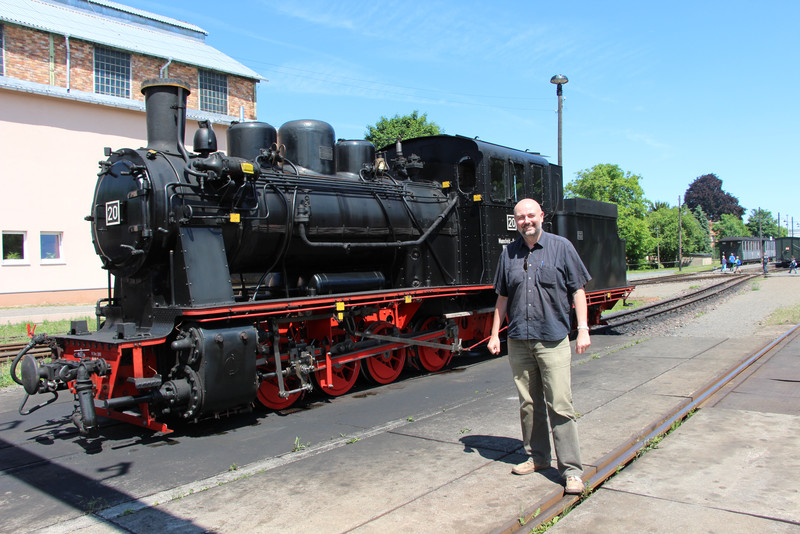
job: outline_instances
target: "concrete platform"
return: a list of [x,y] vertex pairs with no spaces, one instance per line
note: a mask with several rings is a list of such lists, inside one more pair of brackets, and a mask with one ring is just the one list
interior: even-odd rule
[[626,532],[783,533],[800,533],[800,399],[800,340],[795,338],[769,357],[746,371],[738,380],[718,393],[700,410],[660,443],[613,478],[548,531],[554,533],[590,533],[597,534]]
[[[149,492],[128,490],[133,500],[86,515],[59,516],[60,522],[5,523],[9,531],[97,533],[110,531],[195,533],[204,532],[492,532],[545,496],[561,494],[562,483],[555,469],[523,477],[510,475],[510,466],[523,460],[517,415],[518,403],[509,378],[508,389],[474,392],[474,398],[409,418],[384,421],[366,414],[348,424],[364,429],[302,450],[274,456],[192,483]],[[800,371],[800,341],[794,340],[752,374],[752,380],[768,380],[780,385],[765,392],[747,381],[728,391],[711,407],[702,409],[659,446],[618,474],[557,524],[550,532],[800,532],[800,459],[800,419],[794,410],[800,398],[795,378]],[[654,419],[685,400],[686,396],[767,342],[768,338],[637,338],[596,336],[591,351],[573,362],[573,386],[586,469]],[[474,372],[509,373],[505,358],[483,362]],[[14,497],[7,496],[0,509],[9,507]],[[784,410],[766,409],[779,401]],[[764,405],[754,399],[766,397]]]

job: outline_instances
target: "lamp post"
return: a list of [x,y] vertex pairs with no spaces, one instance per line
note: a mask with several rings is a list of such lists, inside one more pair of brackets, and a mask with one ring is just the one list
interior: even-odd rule
[[558,139],[557,143],[558,159],[558,165],[562,167],[562,118],[563,104],[562,85],[568,83],[568,78],[563,75],[559,74],[551,77],[550,83],[557,85],[558,109]]

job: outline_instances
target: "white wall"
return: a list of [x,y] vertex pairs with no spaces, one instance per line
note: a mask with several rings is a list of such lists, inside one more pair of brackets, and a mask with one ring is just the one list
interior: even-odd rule
[[[108,276],[92,246],[90,224],[83,218],[90,214],[99,161],[104,160],[103,147],[109,146],[113,149],[143,147],[146,143],[146,125],[144,113],[105,106],[0,89],[0,231],[25,231],[27,237],[26,260],[2,261],[0,265],[0,306],[19,301],[19,294],[29,293],[105,289]],[[40,232],[63,232],[62,260],[42,260],[40,252]],[[224,127],[215,126],[221,150],[225,148]],[[197,123],[189,123],[186,137],[190,143]],[[60,300],[49,298],[49,303]]]

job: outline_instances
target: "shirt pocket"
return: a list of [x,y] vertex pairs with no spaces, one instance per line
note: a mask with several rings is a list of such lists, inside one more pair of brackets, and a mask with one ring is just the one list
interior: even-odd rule
[[528,276],[528,272],[521,268],[514,268],[508,270],[507,282],[509,289],[515,289],[524,284],[525,280]]
[[555,287],[557,283],[559,271],[555,267],[549,266],[541,266],[538,272],[538,276],[539,284],[544,287]]

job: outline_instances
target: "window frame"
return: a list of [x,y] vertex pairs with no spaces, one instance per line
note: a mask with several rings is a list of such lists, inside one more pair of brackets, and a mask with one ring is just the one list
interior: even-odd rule
[[198,69],[198,106],[201,111],[228,115],[228,108],[229,86],[227,74],[222,73],[206,69]]
[[[132,58],[130,53],[128,52],[107,47],[96,45],[94,46],[93,69],[93,77],[94,93],[129,99],[131,98],[132,74]],[[111,58],[121,61],[124,60],[127,64],[122,66],[125,72],[119,73],[110,68],[120,66],[107,60]],[[101,56],[107,53],[107,57],[98,58],[98,52]],[[124,88],[124,94],[116,89]],[[127,75],[127,79],[123,79],[123,75]],[[111,87],[116,90],[110,90]]]
[[[489,176],[488,184],[489,188],[489,198],[494,202],[503,203],[507,203],[508,197],[508,188],[506,166],[506,161],[504,158],[490,157],[488,162],[489,170],[488,176]],[[496,184],[502,186],[502,190],[496,191],[494,187]],[[501,170],[501,174],[499,178],[495,175],[497,170]]]
[[[2,257],[2,265],[30,265],[29,253],[28,252],[27,231],[7,231],[3,230],[0,239],[0,246]],[[6,258],[6,253],[5,236],[18,235],[22,236],[22,258]]]
[[[40,263],[44,265],[62,264],[66,263],[63,254],[63,232],[57,231],[42,231],[40,234]],[[42,239],[47,236],[55,236],[57,239],[56,247],[58,256],[51,258],[45,257],[45,247],[43,246]]]
[[461,157],[456,165],[456,176],[459,190],[465,194],[471,194],[475,192],[477,181],[477,166],[471,156],[467,155],[462,157]]

